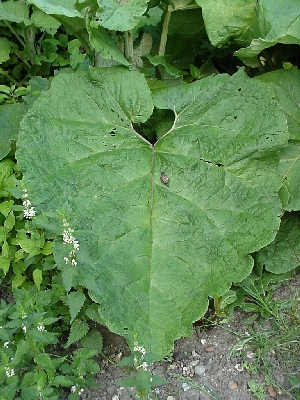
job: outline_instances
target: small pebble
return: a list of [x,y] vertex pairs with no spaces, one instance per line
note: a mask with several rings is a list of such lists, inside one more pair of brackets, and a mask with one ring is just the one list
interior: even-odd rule
[[201,339],[200,341],[202,345],[205,345],[207,341],[205,340],[207,339]]
[[210,346],[206,347],[205,351],[206,349],[206,352],[214,352],[214,350],[215,350],[213,346]]
[[199,354],[195,351],[193,349],[192,353],[192,357],[195,358],[199,357]]
[[232,390],[237,390],[238,387],[236,382],[232,381],[230,381],[228,385],[228,388]]
[[275,398],[277,397],[277,393],[274,389],[272,385],[270,384],[267,389],[270,396],[270,397]]
[[200,364],[201,365],[197,365],[195,368],[195,374],[199,376],[202,375],[204,375],[206,369],[204,365]]
[[182,384],[182,388],[184,391],[188,391],[191,387],[188,383],[184,382]]
[[168,400],[174,400],[176,399],[172,396],[168,396],[167,399]]
[[244,369],[241,364],[236,364],[234,368],[239,372],[242,372]]

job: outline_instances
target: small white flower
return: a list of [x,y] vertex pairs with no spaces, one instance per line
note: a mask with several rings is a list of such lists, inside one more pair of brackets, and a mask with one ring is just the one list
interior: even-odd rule
[[29,200],[27,199],[25,200],[24,200],[22,204],[23,204],[23,206],[27,208],[30,207],[31,204]]
[[7,341],[6,343],[5,341],[3,347],[6,348],[8,348],[9,342]]
[[14,376],[14,369],[7,367],[5,367],[5,372],[7,377],[11,377]]
[[37,327],[37,329],[41,332],[45,331],[45,327],[43,323],[41,322],[40,322]]
[[24,190],[23,193],[23,198],[25,199],[22,204],[23,204],[24,208],[23,212],[24,214],[24,218],[29,219],[33,218],[36,214],[34,207],[31,206],[31,202],[28,199],[28,194],[26,190]]
[[76,393],[80,395],[84,392],[84,389],[80,389],[78,385],[79,384],[76,384],[71,387],[71,391],[72,393]]
[[62,234],[63,238],[63,245],[70,244],[72,245],[72,249],[68,252],[68,257],[64,257],[64,260],[67,265],[71,259],[71,263],[73,266],[77,266],[76,255],[76,251],[78,251],[80,246],[78,241],[73,235],[74,230],[69,227],[69,224],[65,218],[63,222],[64,229]]
[[22,325],[22,329],[25,334],[27,331],[27,327],[24,325]]
[[146,362],[143,362],[140,366],[140,367],[143,371],[147,371],[149,366]]

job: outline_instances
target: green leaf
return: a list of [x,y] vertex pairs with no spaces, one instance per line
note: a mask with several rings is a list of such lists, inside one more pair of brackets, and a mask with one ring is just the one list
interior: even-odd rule
[[76,342],[81,339],[87,334],[88,330],[88,325],[87,323],[83,321],[75,320],[71,325],[70,333],[68,339],[67,346],[70,346],[71,344]]
[[10,251],[9,246],[7,242],[8,241],[4,241],[3,245],[2,246],[2,254],[4,257],[8,257],[9,259]]
[[[32,203],[38,213],[44,213],[57,227],[56,231],[63,233],[63,218],[67,219],[74,238],[79,244],[79,250],[75,252],[76,267],[64,262],[70,251],[59,236],[53,249],[56,261],[67,277],[73,271],[78,271],[75,281],[88,288],[91,298],[99,304],[100,316],[111,330],[126,337],[131,347],[136,340],[149,351],[162,356],[172,350],[173,340],[192,333],[192,323],[206,312],[208,296],[223,296],[234,282],[242,281],[251,271],[254,261],[249,254],[268,244],[274,239],[280,223],[281,205],[277,193],[281,185],[281,179],[277,171],[279,152],[288,140],[285,114],[278,106],[273,89],[267,84],[248,78],[242,70],[231,77],[224,74],[154,93],[154,102],[157,108],[171,110],[174,114],[174,123],[153,146],[134,129],[136,122],[141,124],[150,118],[153,108],[153,99],[143,75],[121,67],[90,70],[73,74],[61,74],[53,79],[51,88],[40,96],[23,120],[17,156],[25,177],[24,183]],[[160,180],[162,170],[169,176],[169,186],[164,185]],[[83,328],[79,335],[71,333],[69,343],[76,341],[85,332]]]
[[71,288],[76,286],[79,283],[77,279],[79,275],[79,272],[77,268],[70,264],[66,265],[64,265],[65,263],[66,262],[62,261],[58,263],[61,265],[63,265],[62,275],[64,286],[66,291],[69,292]]
[[127,66],[131,65],[129,63],[123,55],[117,45],[110,37],[108,33],[104,28],[100,27],[96,28],[92,27],[88,27],[88,31],[89,35],[90,43],[97,52],[101,57],[107,60],[113,60],[118,62],[123,65]]
[[285,210],[290,211],[296,211],[300,210],[300,186],[299,182],[300,160],[300,143],[292,142],[286,147],[282,150],[280,157],[280,161],[279,170],[283,178],[283,184],[280,190],[279,194],[283,205]]
[[35,269],[33,272],[33,279],[36,286],[38,290],[40,290],[40,286],[43,280],[42,271],[39,269]]
[[[18,274],[14,276],[12,280],[12,288],[15,289],[21,286],[24,282],[26,278],[24,275],[23,275]],[[3,267],[2,264],[2,260],[1,263],[1,267]]]
[[67,295],[67,301],[70,311],[71,317],[71,322],[70,320],[71,324],[75,318],[78,314],[84,303],[86,298],[84,294],[81,292],[72,292]]
[[103,324],[103,322],[101,318],[100,317],[98,310],[98,305],[94,303],[94,304],[89,305],[86,310],[86,314],[88,318],[92,319],[91,320],[100,324]]
[[60,25],[60,24],[57,20],[50,16],[46,14],[42,11],[38,9],[34,9],[32,14],[31,17],[32,22],[39,28],[43,31],[45,31],[50,34],[54,35],[58,29]]
[[154,66],[161,65],[164,67],[165,67],[167,73],[176,78],[178,78],[184,75],[188,75],[187,74],[185,71],[179,70],[168,63],[165,57],[157,55],[155,56],[148,55],[147,58]]
[[34,357],[34,360],[37,365],[43,367],[47,370],[54,370],[54,367],[52,363],[51,359],[49,355],[45,353],[39,353],[38,355]]
[[42,254],[47,255],[53,254],[52,253],[52,242],[48,241],[49,242],[46,242],[43,248],[42,253]]
[[4,223],[4,227],[6,228],[7,232],[11,231],[14,227],[15,223],[15,217],[13,211],[10,211]]
[[209,39],[214,46],[220,47],[224,44],[235,40],[240,43],[246,40],[248,36],[248,32],[252,23],[254,16],[254,12],[256,1],[254,0],[233,0],[229,1],[223,0],[196,0],[196,2],[202,9],[202,13]]
[[275,4],[273,0],[258,0],[256,7],[256,13],[254,21],[251,27],[251,32],[252,40],[250,46],[239,50],[233,53],[249,66],[253,64],[252,58],[257,56],[261,51],[278,43],[291,44],[300,44],[300,32],[299,28],[300,20],[300,13],[299,0],[289,0],[288,7],[285,0],[277,0]]
[[0,63],[2,63],[8,60],[9,60],[10,56],[10,47],[12,43],[6,38],[0,38]]
[[93,330],[89,332],[82,338],[81,342],[82,346],[86,348],[91,350],[95,350],[99,353],[102,351],[103,343],[101,334],[97,331],[95,330]]
[[283,178],[283,185],[280,191],[280,197],[285,210],[290,211],[300,210],[300,187],[299,183],[300,165],[300,72],[296,67],[288,70],[279,70],[264,74],[257,78],[261,81],[273,84],[277,94],[280,106],[286,114],[289,132],[290,141],[288,146],[281,150],[279,170]]
[[28,17],[29,12],[29,8],[28,5],[23,2],[16,1],[12,0],[8,0],[8,1],[0,3],[0,19],[2,20],[6,20],[12,22],[20,23],[22,22],[26,25],[30,25],[31,23]]
[[6,201],[2,201],[4,202],[0,203],[0,213],[1,213],[6,217],[7,217],[12,208],[12,207],[14,203],[14,201],[12,200],[8,200]]
[[61,375],[56,375],[53,381],[53,383],[57,386],[67,387],[71,386],[74,382],[69,378],[65,376]]
[[96,14],[100,25],[110,30],[121,31],[125,31],[133,29],[139,22],[142,16],[147,9],[147,0],[124,0],[120,1],[116,0],[97,0],[99,6],[99,10]]
[[27,359],[27,357],[33,358],[32,350],[30,342],[29,342],[25,340],[20,340],[17,346],[17,348],[13,359],[11,363],[11,364],[13,367],[17,366],[23,362],[24,360],[25,355]]
[[300,70],[295,67],[288,69],[281,69],[263,74],[255,78],[263,82],[272,83],[278,97],[279,104],[286,114],[289,132],[289,139],[291,140],[300,142]]
[[256,255],[256,264],[261,270],[263,267],[268,271],[277,274],[282,274],[295,269],[300,265],[300,217],[299,213],[292,213],[286,212],[282,219],[279,231],[274,241],[264,248],[258,251]]
[[28,3],[33,4],[37,7],[42,10],[47,14],[61,15],[69,17],[72,17],[81,16],[81,13],[76,10],[75,7],[76,0],[64,0],[63,2],[60,0],[28,0]]
[[[0,139],[0,159],[4,158],[9,152],[11,148],[11,141],[16,141],[18,137],[19,128],[20,122],[27,110],[27,107],[23,104],[18,103],[14,104],[5,104],[0,107],[0,128],[1,132]],[[1,43],[0,46],[1,49]]]
[[18,380],[16,380],[12,382],[6,384],[6,386],[1,388],[1,393],[0,398],[4,400],[13,400],[16,398],[15,395],[17,391],[18,387]]
[[28,257],[32,257],[41,253],[41,250],[38,242],[32,238],[27,238],[29,239],[23,238],[25,239],[20,239],[16,241],[27,254],[28,252]]

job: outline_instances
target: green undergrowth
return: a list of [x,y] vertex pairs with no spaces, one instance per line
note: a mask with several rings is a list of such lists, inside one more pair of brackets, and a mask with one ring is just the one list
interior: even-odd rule
[[[217,315],[228,318],[239,305],[279,322],[281,313],[270,294],[279,284],[288,282],[298,271],[300,263],[300,215],[299,163],[300,121],[299,0],[290,0],[288,8],[283,1],[259,0],[234,0],[226,4],[221,0],[131,0],[119,2],[112,0],[67,0],[59,3],[55,0],[8,0],[0,2],[0,212],[1,346],[0,386],[3,399],[60,398],[62,392],[71,399],[77,398],[99,368],[95,361],[101,352],[102,338],[98,331],[99,323],[125,338],[132,354],[120,363],[136,369],[137,374],[122,383],[128,386],[135,386],[141,399],[149,397],[153,387],[163,381],[149,373],[149,364],[171,353],[175,339],[192,334],[192,323],[202,318],[211,302]],[[289,378],[291,387],[297,390],[298,376]],[[283,336],[287,333],[282,321],[276,325]]]
[[[241,303],[241,307],[247,314],[243,321],[245,331],[244,335],[239,334],[239,340],[231,350],[231,354],[241,359],[240,367],[252,375],[247,385],[255,398],[264,399],[268,392],[270,395],[279,394],[295,400],[300,399],[300,374],[300,350],[299,331],[300,317],[299,288],[295,285],[293,290],[283,296],[274,291],[265,292],[259,282],[252,282],[248,279],[243,289],[248,301]],[[257,375],[264,376],[264,384],[258,382]]]

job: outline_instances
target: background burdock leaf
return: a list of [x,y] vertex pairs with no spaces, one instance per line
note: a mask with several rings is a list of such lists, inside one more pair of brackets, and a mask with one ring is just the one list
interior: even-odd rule
[[[57,226],[57,230],[63,230],[62,215],[66,218],[80,247],[76,254],[77,268],[73,284],[80,284],[88,288],[91,298],[98,304],[101,317],[112,331],[126,336],[130,346],[136,340],[148,350],[162,356],[172,349],[174,339],[191,333],[191,324],[206,312],[208,296],[220,296],[228,290],[232,282],[240,281],[251,272],[253,260],[248,254],[270,243],[274,238],[280,224],[281,206],[277,193],[282,182],[277,172],[279,150],[287,143],[286,117],[277,104],[273,91],[268,84],[252,80],[241,71],[232,77],[222,75],[155,93],[154,102],[157,108],[174,110],[174,122],[170,131],[165,133],[155,145],[150,144],[134,130],[132,123],[142,123],[148,120],[153,111],[153,100],[143,75],[118,67],[107,69],[96,69],[74,74],[61,74],[53,79],[50,90],[43,93],[24,118],[18,144],[17,158],[23,170],[30,201],[38,213],[46,213]],[[62,269],[65,265],[64,259],[68,250],[59,236],[54,247],[56,261]],[[160,179],[162,171],[169,177],[169,185],[164,185]]]
[[28,3],[33,4],[37,7],[45,12],[46,14],[61,15],[69,17],[82,17],[82,15],[75,8],[75,6],[76,0],[64,0],[64,3],[59,0],[29,0]]
[[113,30],[124,31],[133,29],[139,22],[142,16],[147,9],[148,0],[120,0],[122,1],[114,0],[97,0],[99,7],[99,11],[97,12],[97,16],[99,20],[99,24],[104,27],[108,29]]
[[234,54],[242,60],[247,65],[254,65],[254,61],[257,55],[266,48],[273,46],[277,43],[290,44],[300,44],[300,5],[299,0],[289,0],[288,4],[285,0],[278,0],[275,2],[271,0],[258,0],[256,7],[256,14],[250,29],[251,35],[251,43],[248,47],[237,50]]
[[266,270],[275,274],[282,274],[296,269],[300,264],[300,217],[299,212],[287,212],[283,215],[279,231],[274,241],[264,248],[259,250],[256,254],[256,265],[261,270],[266,269]]
[[283,184],[280,190],[280,197],[285,210],[292,211],[296,211],[300,210],[300,186],[299,182],[300,166],[300,71],[296,68],[285,70],[282,69],[264,74],[256,78],[261,81],[266,82],[273,85],[277,94],[280,107],[283,109],[286,115],[289,133],[289,142],[288,146],[283,148],[280,155],[280,161],[279,170],[283,178]]
[[17,141],[20,123],[21,120],[26,112],[28,108],[23,104],[17,103],[15,104],[6,104],[1,106],[0,111],[0,127],[1,131],[0,142],[0,159],[4,158],[8,154],[11,149],[11,141]]
[[240,44],[247,43],[249,36],[249,30],[252,24],[254,16],[254,12],[256,1],[254,0],[233,0],[229,2],[225,0],[217,0],[213,1],[207,0],[196,0],[196,3],[202,8],[202,12],[208,36],[212,44],[215,46],[221,47],[225,42],[236,41]]

